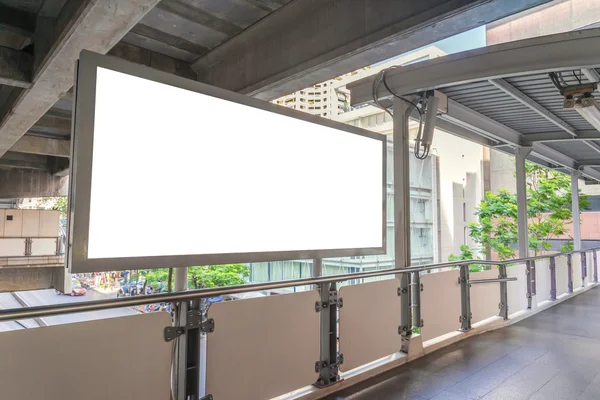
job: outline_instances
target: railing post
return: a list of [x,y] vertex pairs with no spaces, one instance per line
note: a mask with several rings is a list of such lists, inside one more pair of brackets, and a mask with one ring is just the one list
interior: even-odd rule
[[594,277],[594,283],[597,283],[598,281],[598,277],[597,258],[597,251],[595,250],[593,250],[593,259]]
[[537,282],[536,265],[535,260],[531,260],[531,272],[532,292],[532,296],[536,296],[537,294]]
[[582,251],[580,254],[581,258],[582,286],[583,287],[585,287],[585,280],[587,277],[587,256],[585,251]]
[[549,266],[550,272],[550,300],[556,300],[557,293],[556,282],[556,268],[555,257],[551,257],[550,260]]
[[[500,293],[499,316],[503,317],[504,320],[508,320],[509,311],[508,300],[508,282],[500,282]],[[498,264],[499,270],[499,277],[500,279],[504,278],[508,278],[507,273],[507,268],[506,264]]]
[[569,294],[573,293],[573,288],[572,269],[572,255],[568,253],[567,257],[568,277],[568,292]]
[[317,303],[316,309],[320,314],[320,360],[316,362],[315,369],[319,374],[319,378],[315,384],[318,387],[325,387],[339,381],[339,360],[337,347],[338,327],[337,321],[338,301],[338,294],[335,282],[318,285],[320,296],[320,303]]
[[461,287],[461,315],[459,319],[461,326],[461,331],[465,332],[471,329],[471,324],[472,316],[471,314],[470,297],[469,270],[469,264],[460,265],[460,270],[459,283]]
[[420,297],[421,293],[420,272],[412,272],[411,275],[411,293],[412,325],[412,329],[419,328],[423,327],[423,322],[421,316],[421,312],[420,308],[421,302]]
[[536,294],[536,284],[535,261],[529,259],[526,263],[527,287],[527,291],[528,309],[531,309],[538,304],[533,304],[533,299]]

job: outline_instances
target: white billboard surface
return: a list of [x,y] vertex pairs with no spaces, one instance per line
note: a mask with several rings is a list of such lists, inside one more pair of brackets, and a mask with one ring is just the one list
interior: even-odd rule
[[[384,167],[385,139],[363,135],[279,113],[272,110],[259,108],[98,66],[95,70],[96,78],[93,114],[93,131],[89,194],[89,214],[86,246],[87,254],[76,255],[91,260],[100,259],[198,255],[198,265],[202,264],[202,255],[271,254],[265,260],[277,259],[276,253],[297,252],[297,258],[310,258],[313,251],[349,249],[384,249],[385,237],[384,215],[385,197]],[[77,202],[82,200],[75,187],[74,215],[77,219]],[[244,259],[224,256],[222,262]]]

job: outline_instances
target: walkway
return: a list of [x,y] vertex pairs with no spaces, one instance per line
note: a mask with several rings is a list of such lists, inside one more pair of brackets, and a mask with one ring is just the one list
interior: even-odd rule
[[425,399],[444,400],[463,400],[474,399],[495,400],[595,400],[600,399],[600,286],[573,298],[514,325],[465,340],[386,373],[371,380],[329,397],[328,400],[421,400]]

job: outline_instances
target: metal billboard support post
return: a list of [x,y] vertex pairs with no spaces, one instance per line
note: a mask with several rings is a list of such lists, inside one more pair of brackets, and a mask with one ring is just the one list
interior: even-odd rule
[[[187,400],[187,378],[188,354],[189,341],[187,332],[184,330],[182,334],[177,338],[175,366],[174,370],[177,384],[176,400]],[[187,268],[174,268],[174,288],[176,292],[187,290]],[[183,326],[187,326],[189,302],[183,301],[178,304],[177,311],[177,319],[179,327]]]
[[465,332],[471,329],[472,314],[471,313],[470,299],[469,266],[468,264],[460,265],[460,275],[458,281],[460,285],[461,293],[461,316],[459,317],[459,321],[461,324],[461,331]]
[[[508,302],[508,282],[504,281],[500,283],[500,293],[499,316],[503,317],[504,320],[508,320],[509,311]],[[507,272],[507,268],[506,264],[499,264],[499,278],[502,279],[508,278]]]
[[[413,108],[405,99],[394,98],[393,103],[393,180],[395,193],[394,198],[394,233],[395,267],[399,269],[408,267],[410,263],[410,191],[409,158],[410,154],[408,120]],[[401,311],[399,332],[402,337],[401,351],[408,353],[409,342],[411,334],[412,319],[411,310],[410,278],[409,274],[399,274]]]
[[315,306],[315,311],[320,313],[320,360],[316,361],[315,366],[315,371],[320,374],[317,381],[314,385],[317,387],[326,387],[340,381],[339,371],[339,367],[343,362],[343,356],[338,354],[337,338],[338,336],[338,327],[337,320],[338,308],[343,305],[342,299],[338,297],[338,292],[336,288],[336,282],[319,284],[320,299]]

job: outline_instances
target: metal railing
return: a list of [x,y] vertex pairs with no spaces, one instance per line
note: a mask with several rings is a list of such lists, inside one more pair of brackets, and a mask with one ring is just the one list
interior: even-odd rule
[[[556,300],[556,282],[555,259],[559,257],[568,257],[569,294],[573,291],[571,261],[573,254],[582,254],[582,280],[587,277],[586,251],[593,254],[593,282],[598,282],[597,263],[597,248],[563,253],[556,253],[503,261],[464,260],[442,263],[320,277],[261,283],[253,283],[228,287],[198,289],[181,292],[157,294],[131,297],[13,309],[0,309],[0,322],[44,317],[158,303],[173,303],[176,312],[174,326],[165,328],[164,337],[168,342],[177,338],[180,358],[190,346],[190,337],[208,334],[214,329],[214,323],[200,303],[204,299],[242,293],[314,285],[319,293],[319,300],[315,306],[320,315],[320,339],[321,353],[315,369],[319,375],[315,387],[325,387],[340,381],[340,366],[343,362],[343,357],[339,351],[338,340],[339,336],[338,311],[343,305],[343,299],[339,298],[338,283],[347,281],[393,275],[409,274],[408,287],[398,287],[398,295],[410,301],[401,301],[401,325],[398,330],[403,342],[402,350],[406,350],[414,329],[422,327],[420,290],[422,273],[430,270],[456,267],[459,271],[459,279],[461,304],[460,331],[466,332],[472,329],[471,300],[471,285],[500,283],[500,302],[498,315],[504,319],[509,319],[507,282],[517,281],[517,277],[508,277],[507,266],[518,264],[526,264],[526,272],[528,308],[532,308],[532,300],[536,293],[536,279],[535,262],[544,259],[550,259],[551,300]],[[498,266],[498,277],[490,279],[471,279],[469,268],[472,264]],[[184,385],[188,389],[181,389],[181,379],[176,379],[180,384],[177,399],[201,399],[199,391],[191,385]],[[200,364],[198,350],[187,354],[187,363]],[[184,321],[181,327],[179,321]]]
[[[0,241],[4,240],[11,241],[22,241],[22,250],[16,250],[16,252],[12,251],[8,253],[0,253],[0,258],[16,258],[20,257],[43,256],[61,255],[62,243],[61,237],[14,237],[9,236],[5,237],[1,237]],[[36,245],[40,241],[47,241],[52,239],[54,243],[51,249],[42,251],[42,254],[37,252],[33,255],[33,246],[35,241]],[[10,246],[11,249],[15,247]]]

